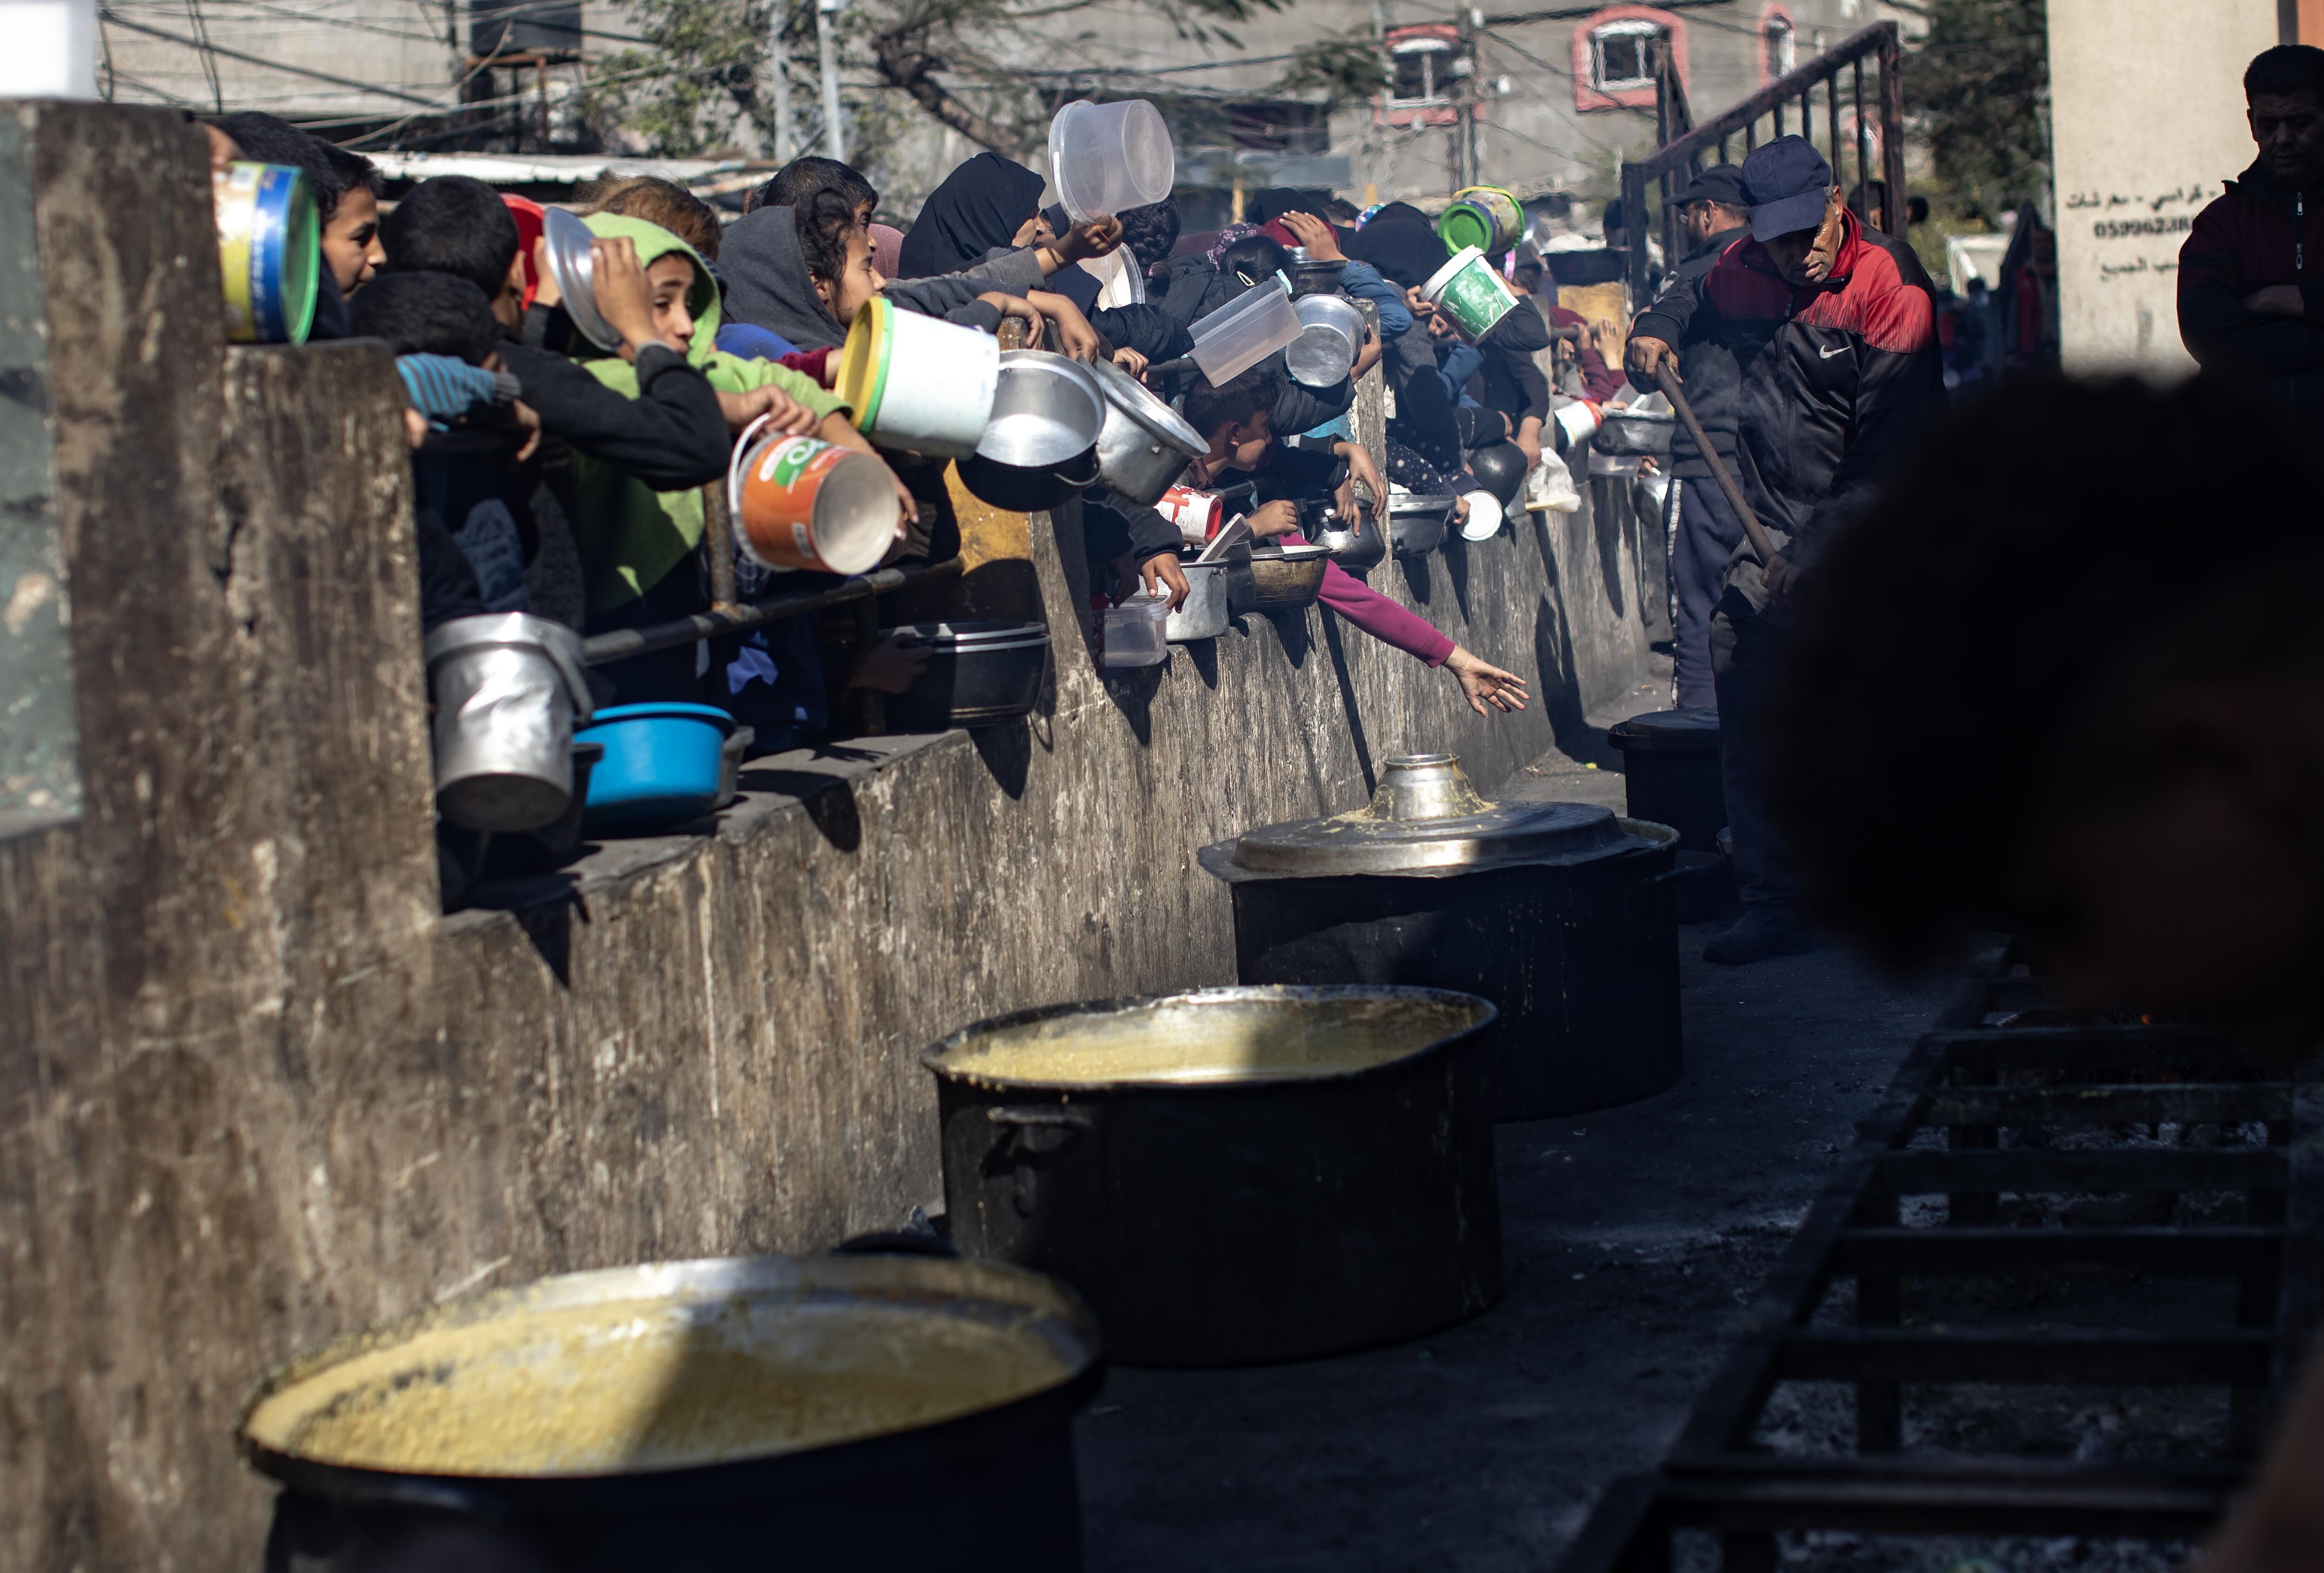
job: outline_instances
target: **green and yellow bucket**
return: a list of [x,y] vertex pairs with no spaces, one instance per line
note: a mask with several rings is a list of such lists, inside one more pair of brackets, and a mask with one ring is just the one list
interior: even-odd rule
[[1439,216],[1436,228],[1440,238],[1453,251],[1471,246],[1489,255],[1508,250],[1523,237],[1526,226],[1522,206],[1512,193],[1499,188],[1475,185],[1455,193],[1453,203]]

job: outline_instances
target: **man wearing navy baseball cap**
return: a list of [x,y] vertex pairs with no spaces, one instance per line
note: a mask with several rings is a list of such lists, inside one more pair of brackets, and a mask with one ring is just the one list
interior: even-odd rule
[[1696,345],[1721,345],[1738,365],[1733,475],[1776,548],[1765,565],[1743,544],[1729,561],[1709,638],[1722,733],[1722,770],[1744,916],[1705,947],[1705,960],[1737,964],[1810,950],[1813,940],[1796,910],[1797,886],[1777,847],[1764,790],[1766,705],[1781,657],[1785,624],[1784,597],[1831,536],[1868,504],[1945,405],[1931,282],[1904,243],[1871,229],[1845,205],[1828,162],[1805,138],[1788,134],[1753,151],[1741,169],[1750,233],[1729,243],[1701,276],[1674,284],[1635,322],[1628,347],[1628,373],[1638,387],[1656,387],[1665,374],[1686,389]]
[[[1742,529],[1690,432],[1683,425],[1673,433],[1664,525],[1671,546],[1669,569],[1674,623],[1674,701],[1679,708],[1717,708],[1709,634],[1730,557],[1742,538]],[[1743,237],[1751,218],[1739,167],[1720,163],[1705,169],[1675,198],[1679,233],[1686,247],[1665,290],[1694,283],[1707,274],[1728,246]],[[1686,345],[1680,356],[1683,387],[1712,449],[1731,470],[1735,463],[1740,373],[1733,353],[1724,345],[1704,340]]]

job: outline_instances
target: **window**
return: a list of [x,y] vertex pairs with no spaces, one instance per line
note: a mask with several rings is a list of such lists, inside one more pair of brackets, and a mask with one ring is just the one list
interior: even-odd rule
[[1778,9],[1771,9],[1762,23],[1762,72],[1764,80],[1772,81],[1796,69],[1796,28],[1789,15]]
[[1689,80],[1686,23],[1675,14],[1644,5],[1609,5],[1576,23],[1571,37],[1572,74],[1576,107],[1583,112],[1631,107],[1651,109],[1655,105],[1657,60],[1666,50],[1671,70],[1683,86]]
[[1453,81],[1452,64],[1454,46],[1448,41],[1425,37],[1392,45],[1391,57],[1395,71],[1394,101],[1398,104],[1449,103]]
[[1655,47],[1661,30],[1653,21],[1628,20],[1603,24],[1591,32],[1592,82],[1600,91],[1610,94],[1644,87],[1651,90],[1655,80]]

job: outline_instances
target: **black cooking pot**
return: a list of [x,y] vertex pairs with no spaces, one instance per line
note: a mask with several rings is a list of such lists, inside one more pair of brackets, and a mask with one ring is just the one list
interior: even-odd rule
[[1721,734],[1719,713],[1711,709],[1679,709],[1638,714],[1608,730],[1608,742],[1622,751],[1628,805],[1631,816],[1668,824],[1679,832],[1677,867],[1682,876],[1674,888],[1674,913],[1680,922],[1703,921],[1715,915],[1736,897],[1732,870],[1719,852],[1716,837],[1727,823],[1720,751]]
[[890,731],[938,731],[955,727],[988,726],[1028,714],[1038,700],[1049,654],[1049,637],[1045,622],[959,621],[919,624],[882,630],[882,638],[898,634],[930,653],[927,666],[908,692],[885,700],[885,720]]
[[1364,983],[1425,986],[1481,995],[1501,1007],[1487,1054],[1487,1093],[1495,1120],[1536,1119],[1631,1101],[1670,1088],[1683,1072],[1676,925],[1672,887],[1675,835],[1665,826],[1615,818],[1606,808],[1570,804],[1491,804],[1475,794],[1449,755],[1424,755],[1387,759],[1374,805],[1356,814],[1272,826],[1201,851],[1203,867],[1229,885],[1234,907],[1238,977],[1245,984]]
[[1506,509],[1517,500],[1528,469],[1524,454],[1514,443],[1505,441],[1471,451],[1467,455],[1469,470],[1485,492],[1494,496]]
[[991,506],[1009,511],[1032,513],[1055,509],[1099,481],[1099,464],[1094,445],[1082,454],[1060,465],[1042,466],[1006,464],[976,453],[957,462],[962,483],[974,495]]
[[1215,1366],[1296,1359],[1419,1336],[1483,1311],[1500,1294],[1500,1238],[1491,1131],[1480,1100],[1480,1035],[1495,1016],[1488,1001],[1436,990],[1369,989],[1238,989],[1045,1007],[976,1024],[934,1047],[923,1061],[937,1075],[946,1201],[952,1238],[965,1251],[1056,1274],[1093,1304],[1114,1357],[1137,1365]]
[[[265,1555],[269,1573],[352,1573],[399,1552],[418,1567],[473,1552],[460,1566],[571,1571],[973,1568],[998,1573],[1080,1568],[1079,1520],[1069,1421],[1102,1380],[1097,1335],[1085,1310],[1061,1284],[998,1265],[885,1255],[682,1262],[571,1274],[421,1312],[331,1347],[271,1376],[245,1409],[239,1439],[247,1462],[283,1485]],[[617,1428],[571,1420],[554,1394],[605,1392],[595,1372],[572,1373],[572,1363],[621,1343],[648,1344],[667,1325],[668,1361],[624,1370],[641,1397]],[[540,1371],[533,1382],[502,1382],[478,1408],[420,1429],[353,1430],[347,1419],[493,1375],[495,1366]],[[738,1439],[753,1413],[815,1411],[862,1434],[786,1451]],[[690,1402],[704,1415],[717,1457],[629,1458]],[[815,1401],[783,1389],[786,1373],[835,1358],[863,1376],[862,1398],[843,1385]],[[897,1392],[943,1394],[928,1423],[896,1425],[850,1416],[850,1406],[877,1410]],[[551,1467],[525,1451],[602,1434],[604,1454]],[[460,1357],[461,1339],[514,1329],[516,1353]],[[416,1434],[463,1446],[457,1467],[429,1467]],[[504,1423],[514,1468],[482,1468]],[[778,1367],[774,1384],[753,1387],[752,1360]],[[623,1336],[591,1338],[593,1318]]]

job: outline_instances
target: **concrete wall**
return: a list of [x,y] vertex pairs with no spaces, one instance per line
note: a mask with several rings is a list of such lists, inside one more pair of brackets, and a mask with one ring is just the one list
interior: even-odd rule
[[932,1086],[916,1061],[923,1045],[978,1016],[1037,1003],[1229,980],[1228,903],[1194,862],[1197,847],[1262,822],[1352,806],[1387,753],[1452,746],[1488,786],[1551,745],[1553,723],[1622,695],[1641,675],[1635,541],[1589,511],[1373,578],[1479,650],[1527,674],[1545,704],[1489,724],[1461,708],[1452,681],[1311,611],[1176,652],[1167,667],[1106,680],[1079,628],[1088,584],[1076,528],[1037,517],[1015,578],[1036,586],[1056,637],[1054,676],[1037,715],[1011,729],[870,741],[754,762],[745,798],[707,834],[610,843],[571,874],[501,894],[509,909],[438,916],[407,480],[390,362],[376,345],[225,351],[201,143],[166,111],[1,106],[22,137],[47,290],[56,472],[85,799],[77,821],[0,841],[0,1565],[14,1568],[249,1568],[269,1495],[234,1459],[230,1430],[242,1397],[269,1366],[387,1313],[549,1271],[706,1253],[814,1248],[937,1198]]
[[2277,0],[2208,0],[2194,7],[2180,0],[2051,0],[2048,7],[2054,180],[2062,355],[2069,370],[2137,369],[2163,375],[2190,374],[2196,368],[2179,335],[2175,303],[2177,259],[2193,217],[2255,159],[2239,81],[2251,57],[2280,41]]

